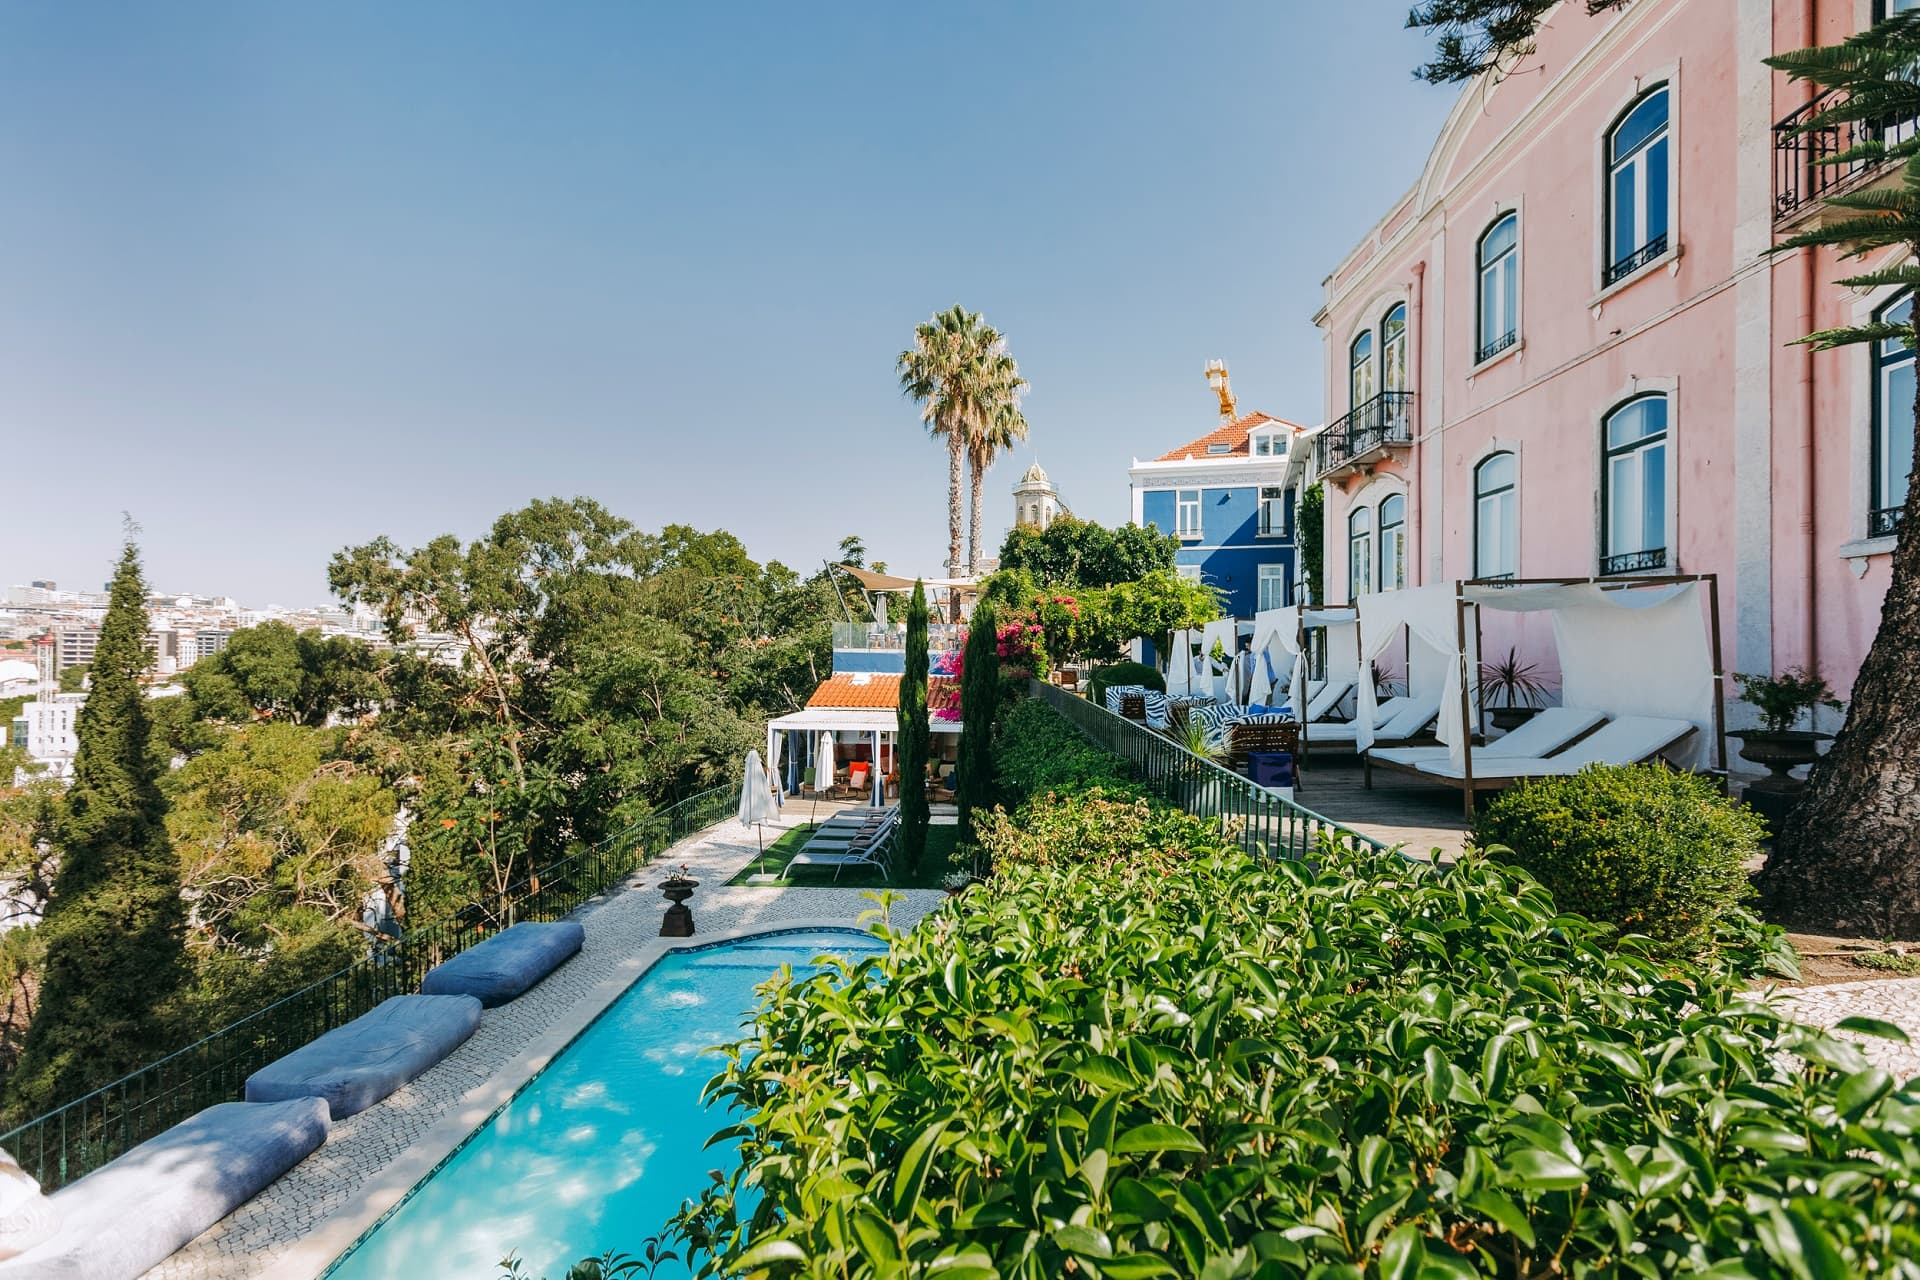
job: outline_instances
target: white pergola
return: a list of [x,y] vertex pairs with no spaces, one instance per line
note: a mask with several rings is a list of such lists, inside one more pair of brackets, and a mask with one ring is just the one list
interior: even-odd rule
[[[873,762],[873,804],[884,804],[885,780],[879,767],[883,746],[892,747],[897,739],[898,721],[896,708],[851,708],[811,707],[768,721],[767,755],[769,770],[785,794],[793,792],[799,771],[783,748],[789,734],[803,734],[812,746],[811,759],[832,758],[832,743],[848,740],[843,734],[871,740]],[[935,734],[960,734],[963,726],[957,721],[930,719],[930,731]]]

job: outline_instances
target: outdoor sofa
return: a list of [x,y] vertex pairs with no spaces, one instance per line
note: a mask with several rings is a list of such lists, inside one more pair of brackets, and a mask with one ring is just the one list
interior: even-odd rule
[[478,998],[483,1006],[491,1008],[509,1002],[537,984],[580,951],[586,938],[582,924],[572,921],[547,922],[524,922],[514,925],[428,971],[420,984],[421,995],[466,995]]
[[393,996],[362,1016],[323,1035],[253,1073],[246,1081],[245,1096],[249,1102],[267,1102],[315,1096],[326,1101],[332,1120],[346,1118],[374,1104],[437,1063],[467,1039],[479,1025],[482,1005],[474,995],[428,995]]
[[0,1279],[14,1280],[135,1280],[222,1219],[325,1143],[329,1125],[327,1104],[315,1096],[270,1103],[228,1102],[211,1106],[46,1198],[61,1223],[52,1237],[0,1264]]

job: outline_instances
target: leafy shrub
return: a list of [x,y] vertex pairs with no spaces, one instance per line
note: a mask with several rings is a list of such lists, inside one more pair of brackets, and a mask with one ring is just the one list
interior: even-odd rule
[[[1106,859],[1061,866],[1013,866],[874,958],[831,976],[780,977],[711,1092],[734,1113],[740,1163],[677,1220],[678,1235],[707,1275],[809,1276],[1405,1277],[1704,1274],[1761,1277],[1920,1274],[1920,1093],[1869,1063],[1853,1043],[1787,1022],[1718,962],[1660,961],[1555,908],[1541,884],[1475,857],[1441,875],[1378,854],[1346,858],[1329,847],[1317,863],[1268,866],[1213,851],[1184,862]],[[1861,1020],[1846,1029],[1898,1034]]]
[[1108,791],[1095,786],[1083,793],[1046,792],[1033,795],[1013,816],[1000,809],[978,823],[978,841],[996,870],[1015,865],[1054,866],[1094,859],[1141,858],[1185,859],[1199,852],[1224,849],[1220,825],[1148,799],[1131,790]]
[[1000,797],[1004,803],[1016,807],[1033,794],[1100,787],[1115,790],[1127,789],[1127,768],[1123,761],[1089,741],[1042,700],[1028,698],[1008,709],[999,726],[994,758]]
[[1503,861],[1511,861],[1543,882],[1561,908],[1652,938],[1665,953],[1688,953],[1713,943],[1717,927],[1752,893],[1746,866],[1757,855],[1764,830],[1759,817],[1721,796],[1707,779],[1653,764],[1624,767],[1592,767],[1572,776],[1540,779],[1512,788],[1482,808],[1473,826],[1473,842]]
[[1088,684],[1088,697],[1099,705],[1104,706],[1106,690],[1112,687],[1138,685],[1157,691],[1165,692],[1165,679],[1153,666],[1132,662],[1123,662],[1094,669],[1090,674]]

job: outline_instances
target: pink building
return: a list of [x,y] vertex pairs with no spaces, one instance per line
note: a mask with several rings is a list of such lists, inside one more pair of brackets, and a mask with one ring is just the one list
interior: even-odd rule
[[1317,323],[1325,337],[1328,419],[1312,469],[1326,484],[1327,597],[1464,578],[1717,573],[1727,667],[1744,673],[1815,664],[1846,697],[1876,626],[1911,455],[1914,359],[1905,349],[1850,348],[1816,355],[1792,341],[1806,333],[1912,305],[1891,290],[1861,296],[1829,282],[1860,267],[1825,251],[1766,255],[1778,238],[1816,215],[1822,188],[1888,180],[1883,171],[1843,175],[1809,165],[1810,146],[1838,149],[1841,139],[1801,139],[1779,130],[1811,96],[1761,63],[1770,53],[1842,39],[1902,0],[1637,0],[1617,14],[1589,18],[1577,3],[1554,9],[1541,29],[1538,52],[1502,78],[1484,77],[1461,93],[1417,182],[1328,277]]

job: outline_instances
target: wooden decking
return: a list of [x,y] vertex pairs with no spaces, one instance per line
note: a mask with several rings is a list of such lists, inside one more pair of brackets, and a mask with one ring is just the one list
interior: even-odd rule
[[1298,804],[1388,844],[1402,845],[1412,855],[1450,860],[1459,855],[1467,838],[1459,790],[1424,784],[1405,775],[1376,769],[1373,789],[1366,789],[1357,757],[1312,756],[1303,772],[1294,798]]

